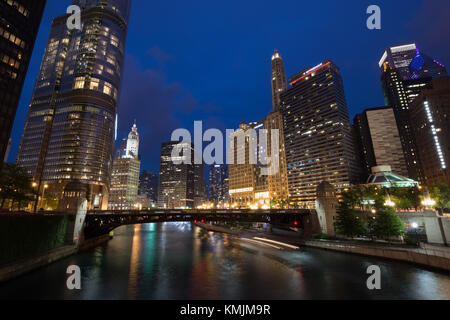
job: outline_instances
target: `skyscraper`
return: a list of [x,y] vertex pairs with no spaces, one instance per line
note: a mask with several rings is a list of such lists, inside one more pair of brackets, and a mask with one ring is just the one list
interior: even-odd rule
[[444,66],[439,62],[430,58],[421,52],[415,44],[406,45],[388,48],[384,53],[379,63],[382,76],[381,77],[382,87],[386,105],[392,107],[394,111],[406,162],[408,170],[408,176],[420,182],[424,182],[424,177],[423,170],[416,143],[410,117],[409,105],[420,93],[423,88],[427,87],[432,79],[446,76],[447,72]]
[[265,120],[259,121],[248,124],[244,121],[241,122],[239,129],[232,133],[230,137],[231,145],[228,151],[232,161],[229,165],[229,191],[231,203],[237,204],[241,207],[245,207],[256,204],[262,206],[270,204],[270,195],[268,189],[268,176],[262,174],[262,169],[267,167],[261,164],[261,153],[262,151],[257,130],[264,129]]
[[73,0],[72,4],[82,6],[82,30],[68,30],[66,23],[68,15],[63,15],[54,19],[41,67],[36,83],[23,134],[18,156],[18,164],[27,169],[39,186],[41,192],[44,184],[49,186],[44,195],[58,200],[68,182],[78,180],[90,186],[89,207],[98,202],[103,209],[107,207],[112,163],[118,98],[123,70],[128,21],[130,12],[131,0]]
[[323,181],[328,181],[334,186],[339,194],[358,178],[358,167],[355,155],[355,148],[348,113],[343,83],[338,67],[330,61],[326,61],[312,68],[308,67],[290,79],[291,88],[281,95],[281,103],[280,110],[283,116],[284,126],[284,138],[289,186],[289,192],[292,200],[313,206],[316,199],[316,188]]
[[145,194],[148,198],[149,199],[155,203],[157,202],[158,196],[158,175],[155,173],[149,172],[145,170],[141,173],[139,181],[139,189],[138,191],[139,195]]
[[0,160],[4,159],[9,143],[9,139],[20,97],[40,24],[46,1],[47,0],[18,0],[10,1],[2,0],[0,3],[0,129]]
[[139,150],[139,136],[136,124],[134,124],[131,131],[128,136],[125,152],[121,155],[119,154],[113,161],[113,166],[111,178],[110,194],[108,204],[108,209],[113,210],[127,210],[134,209],[137,201],[139,183],[140,163],[138,154]]
[[376,108],[368,109],[361,114],[356,115],[354,121],[354,126],[356,133],[356,137],[360,154],[361,166],[364,172],[361,182],[365,183],[372,172],[372,168],[376,166],[390,166],[394,173],[404,176],[408,175],[406,163],[394,113],[391,107]]
[[[272,76],[272,87],[273,109],[265,120],[265,127],[268,131],[267,144],[267,156],[279,165],[275,167],[269,166],[268,185],[269,198],[276,201],[283,200],[287,200],[289,197],[286,158],[284,138],[283,127],[283,117],[280,111],[280,97],[287,89],[287,83],[283,61],[279,53],[276,50],[272,58],[271,72]],[[278,142],[278,154],[272,154],[272,136],[273,130],[278,130],[279,139]]]
[[[194,164],[194,146],[192,143],[168,142],[162,144],[158,193],[158,207],[170,209],[183,208],[194,208],[200,205],[205,199],[206,193],[203,170],[203,164]],[[172,153],[176,145],[181,147],[177,157],[172,158]],[[179,159],[180,163],[177,162]]]
[[413,129],[415,133],[416,141],[424,172],[425,184],[431,185],[437,182],[446,182],[450,185],[450,176],[448,169],[450,162],[450,77],[446,77],[433,80],[429,88],[424,89],[416,99],[410,104],[411,120]]
[[287,83],[285,71],[283,61],[279,53],[276,49],[273,55],[272,54],[271,73],[272,94],[273,104],[273,110],[275,111],[279,110],[280,102],[280,96],[287,88]]
[[221,165],[211,165],[209,169],[209,185],[210,201],[217,205],[223,204],[229,201],[229,192],[227,183],[228,175],[228,170],[227,165],[223,164]]

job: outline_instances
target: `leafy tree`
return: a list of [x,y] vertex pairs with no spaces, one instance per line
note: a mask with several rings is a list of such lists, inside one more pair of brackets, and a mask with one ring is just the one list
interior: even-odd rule
[[389,239],[392,237],[403,236],[406,232],[405,226],[401,219],[400,219],[392,208],[385,208],[377,213],[373,225],[373,234],[379,238]]
[[346,203],[342,202],[338,210],[338,213],[335,225],[337,233],[352,238],[356,236],[365,234],[366,230],[365,229],[362,221],[356,214],[355,210]]
[[450,187],[447,183],[441,182],[433,185],[430,189],[430,194],[432,198],[432,199],[436,201],[436,208],[438,208],[441,213],[442,213],[444,209],[446,209],[450,208]]
[[13,210],[16,204],[20,210],[20,208],[22,203],[32,201],[34,192],[32,187],[32,183],[31,179],[26,170],[18,166],[14,165],[5,164],[2,170],[2,173],[0,181],[0,188],[1,208],[4,207],[7,200],[12,201],[10,206]]
[[421,194],[420,190],[416,187],[405,188],[403,187],[394,187],[388,190],[391,195],[392,200],[396,203],[396,207],[400,209],[404,209],[405,210],[413,208],[417,210],[421,205]]

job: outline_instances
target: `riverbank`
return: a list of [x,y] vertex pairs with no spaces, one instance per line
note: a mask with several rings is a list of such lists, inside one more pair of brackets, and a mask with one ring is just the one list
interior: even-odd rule
[[39,255],[29,258],[19,260],[0,267],[0,283],[14,279],[25,274],[36,270],[83,251],[85,251],[97,246],[109,240],[110,236],[104,236],[88,240],[78,247],[74,245],[61,247]]
[[273,240],[286,242],[294,245],[310,247],[347,253],[381,258],[400,261],[420,266],[434,268],[450,272],[450,248],[437,246],[425,245],[420,248],[411,248],[369,244],[363,244],[355,242],[345,241],[304,240],[291,236],[284,236],[276,235],[265,232],[260,232],[253,230],[231,230],[226,227],[200,223],[196,223],[196,225],[206,230],[216,232],[231,234],[236,236],[263,237]]

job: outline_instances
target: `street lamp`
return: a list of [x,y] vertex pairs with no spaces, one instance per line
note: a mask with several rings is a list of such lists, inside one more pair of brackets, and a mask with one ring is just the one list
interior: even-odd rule
[[436,201],[432,200],[430,196],[427,188],[425,186],[424,191],[424,201],[422,201],[422,205],[424,205],[426,209],[431,209],[436,205]]
[[47,190],[49,188],[48,184],[45,184],[43,188],[43,191],[41,201],[43,202],[45,195],[46,188]]

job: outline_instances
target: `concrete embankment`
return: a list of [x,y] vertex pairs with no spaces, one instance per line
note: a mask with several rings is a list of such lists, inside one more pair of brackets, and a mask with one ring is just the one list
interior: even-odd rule
[[[447,271],[450,271],[450,248],[437,246],[425,245],[421,248],[410,248],[380,245],[360,244],[342,241],[320,241],[296,239],[292,237],[285,237],[262,232],[257,235],[270,239],[289,243],[297,245],[311,247],[328,250],[339,251],[345,253],[362,255],[400,261],[426,267],[430,267]],[[198,223],[196,225],[209,231],[232,234],[238,236],[252,236],[256,235],[243,230],[231,230],[226,227]]]
[[0,266],[0,283],[11,280],[25,274],[53,263],[57,261],[78,253],[78,252],[87,250],[97,246],[109,240],[109,236],[103,236],[98,238],[87,240],[79,247],[74,245],[70,246],[64,246],[34,257],[20,260],[14,262],[4,266]]
[[437,268],[443,270],[450,271],[450,251],[448,248],[431,246],[425,246],[424,248],[412,249],[389,247],[383,246],[383,247],[364,245],[347,244],[342,242],[318,241],[303,241],[304,245],[311,247],[362,255],[389,259],[394,260],[402,261],[428,267]]

